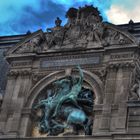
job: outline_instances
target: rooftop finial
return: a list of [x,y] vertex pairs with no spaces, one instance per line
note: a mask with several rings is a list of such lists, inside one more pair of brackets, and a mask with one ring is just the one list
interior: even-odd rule
[[29,30],[25,33],[27,34],[31,34],[31,31]]
[[134,24],[133,20],[131,19],[129,22],[128,27],[128,31],[130,31],[130,32],[134,30],[133,24]]
[[55,21],[55,23],[56,27],[60,27],[62,22],[62,21],[58,16]]
[[135,22],[131,19],[130,18],[129,24],[133,24]]

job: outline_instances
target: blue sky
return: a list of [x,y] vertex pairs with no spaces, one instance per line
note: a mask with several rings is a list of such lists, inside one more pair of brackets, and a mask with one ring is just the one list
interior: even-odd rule
[[76,7],[83,6],[86,4],[92,4],[99,9],[103,17],[104,21],[108,21],[112,23],[117,24],[128,23],[129,20],[132,19],[136,22],[140,21],[140,0],[0,0],[0,36],[11,35],[24,34],[29,30],[32,32],[37,31],[35,30],[41,29],[45,32],[46,28],[53,27],[55,18],[58,16],[63,20],[63,24],[66,23],[65,12],[71,7]]

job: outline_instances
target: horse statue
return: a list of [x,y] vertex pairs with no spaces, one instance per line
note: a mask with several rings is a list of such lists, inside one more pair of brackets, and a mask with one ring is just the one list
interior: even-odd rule
[[42,100],[36,104],[33,108],[36,109],[41,109],[43,114],[40,119],[39,122],[39,131],[42,133],[46,133],[49,135],[57,135],[64,132],[64,129],[72,127],[73,128],[73,132],[75,132],[78,134],[80,127],[84,130],[85,135],[90,135],[91,133],[91,129],[92,119],[89,118],[86,112],[89,112],[86,110],[90,110],[92,113],[93,106],[92,97],[92,93],[88,90],[84,90],[82,89],[83,79],[83,72],[79,66],[78,65],[79,75],[81,76],[77,77],[79,78],[70,76],[63,79],[58,80],[53,83],[54,86],[57,87],[56,94],[55,92],[52,96],[51,94],[47,99]]

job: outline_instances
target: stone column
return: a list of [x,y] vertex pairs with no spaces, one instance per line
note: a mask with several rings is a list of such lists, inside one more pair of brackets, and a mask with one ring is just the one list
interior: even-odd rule
[[11,74],[13,73],[9,74],[7,81],[7,85],[5,95],[3,101],[2,108],[1,106],[0,121],[0,134],[4,134],[3,135],[5,134],[6,125],[6,121],[8,121],[8,116],[11,117],[10,113],[11,107],[12,109],[11,103],[14,90],[17,76],[16,74]]
[[101,123],[102,113],[103,104],[99,104],[101,105],[94,105],[94,113],[93,126],[93,135],[97,135],[100,134],[100,127]]
[[110,65],[107,70],[107,75],[105,85],[105,92],[103,104],[102,115],[101,123],[100,127],[100,131],[108,134],[109,130],[110,132],[110,128],[111,112],[112,106],[115,89],[116,83],[117,70],[118,70],[116,66],[112,65]]
[[[27,93],[28,93],[31,87],[30,87],[31,85],[30,72],[24,71],[20,71],[19,74],[20,74],[17,79],[16,83],[16,87],[14,91],[14,93],[12,97],[13,111],[14,109],[13,114],[11,126],[11,129],[9,131],[9,135],[16,135],[16,136],[20,135],[19,130],[20,132],[21,123],[20,125],[22,116],[22,110],[27,97]],[[14,129],[13,127],[14,125]]]
[[4,134],[9,136],[10,137],[15,137],[19,135],[19,129],[21,121],[21,115],[24,104],[24,103],[26,100],[27,94],[29,91],[31,87],[31,85],[30,72],[26,70],[15,70],[14,72],[14,76],[10,76],[10,77],[8,80],[6,92],[4,99],[1,113],[0,117],[0,121],[1,133],[3,132]]
[[129,93],[130,86],[130,82],[132,77],[132,68],[133,68],[131,64],[127,63],[124,63],[120,65],[118,72],[118,76],[116,82],[116,88],[114,104],[116,104],[118,107],[118,109],[115,121],[115,125],[113,127],[117,128],[116,129],[115,131],[125,132],[126,130],[127,113],[127,104]]
[[20,116],[20,112],[22,108],[23,103],[23,99],[18,98],[18,94],[19,95],[22,84],[22,79],[20,74],[19,76],[19,72],[17,77],[14,85],[15,85],[11,99],[11,108],[10,110],[11,114],[9,118],[8,116],[8,120],[6,124],[6,128],[5,131],[8,136],[9,134],[9,137],[14,137],[18,135],[18,128]]
[[31,109],[25,108],[24,108],[22,112],[21,120],[19,134],[20,137],[24,137],[31,136],[31,131],[32,127],[31,124],[32,126],[31,115]]

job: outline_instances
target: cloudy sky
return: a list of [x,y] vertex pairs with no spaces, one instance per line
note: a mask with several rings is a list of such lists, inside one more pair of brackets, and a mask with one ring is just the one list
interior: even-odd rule
[[46,28],[53,27],[55,18],[58,16],[63,20],[63,24],[67,23],[66,22],[65,14],[67,10],[71,7],[76,7],[83,6],[86,4],[92,4],[99,9],[103,17],[104,21],[107,21],[116,24],[122,24],[127,23],[131,19],[135,22],[140,22],[140,0],[0,0],[0,36],[11,35],[24,34],[29,30],[32,32],[37,31],[35,30],[41,29],[45,32]]

